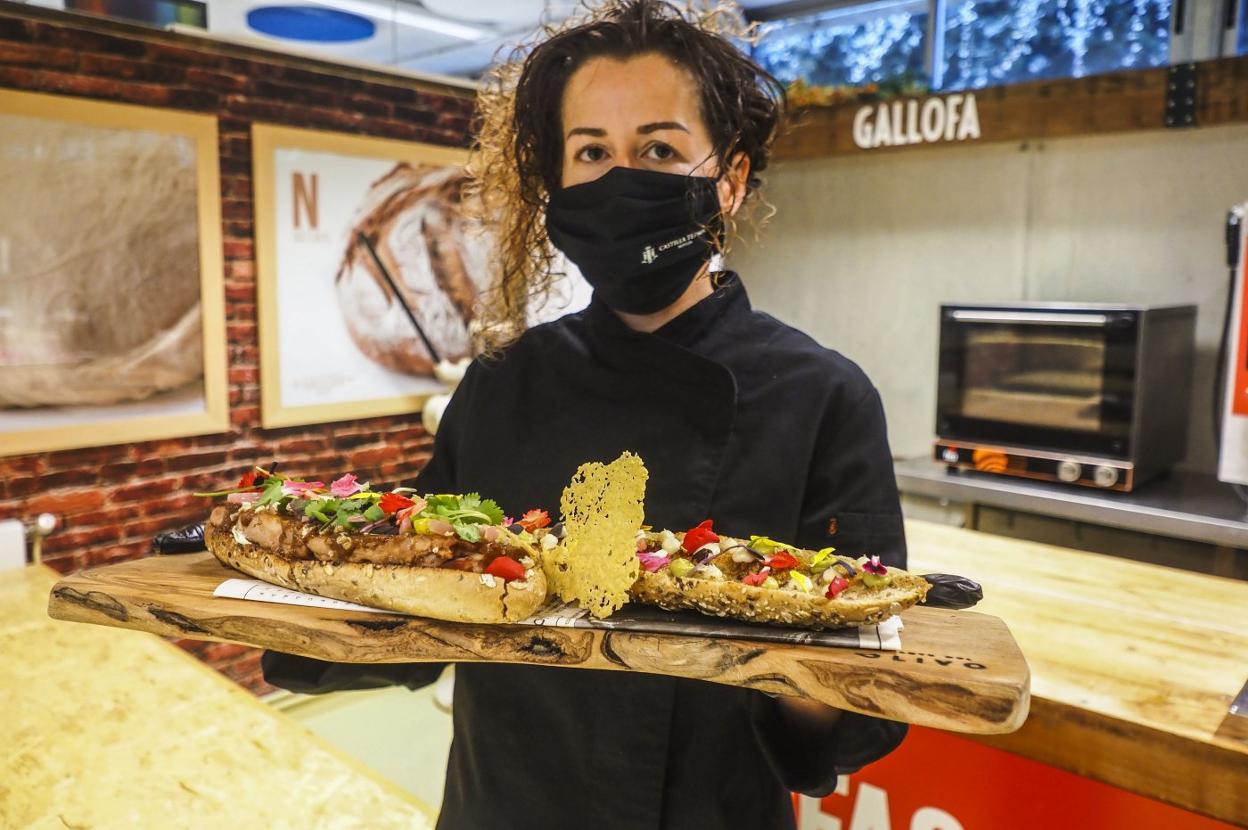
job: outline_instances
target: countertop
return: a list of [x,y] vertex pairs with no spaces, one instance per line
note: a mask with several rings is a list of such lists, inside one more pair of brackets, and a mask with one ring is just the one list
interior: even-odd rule
[[896,479],[901,492],[941,499],[974,503],[1197,541],[1230,548],[1248,548],[1248,508],[1231,487],[1211,475],[1175,470],[1165,477],[1147,482],[1131,493],[1119,493],[972,471],[949,472],[945,465],[924,457],[895,462]]
[[43,565],[0,572],[0,744],[0,828],[245,828],[353,828],[418,830],[434,826],[432,812],[415,798],[338,751],[170,643],[154,635],[55,621],[46,616],[47,596],[59,574]]
[[983,585],[984,599],[977,609],[1006,620],[1032,671],[1032,712],[1020,732],[973,739],[1232,823],[1248,824],[1248,719],[1228,715],[1230,703],[1248,679],[1248,582],[1206,575],[920,521],[906,522],[912,571],[966,574]]

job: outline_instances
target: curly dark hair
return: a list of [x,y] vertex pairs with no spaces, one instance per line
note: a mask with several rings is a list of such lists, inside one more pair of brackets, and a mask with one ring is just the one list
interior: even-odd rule
[[[660,54],[689,73],[698,89],[701,115],[710,135],[718,170],[726,171],[738,153],[744,153],[750,163],[745,202],[757,191],[785,110],[785,86],[741,51],[731,38],[746,40],[753,34],[733,9],[723,5],[699,11],[681,9],[666,0],[614,0],[589,11],[586,16],[547,30],[536,44],[518,49],[512,59],[492,69],[478,98],[480,128],[469,169],[469,196],[495,233],[497,284],[478,321],[485,352],[503,348],[522,332],[529,299],[549,292],[558,256],[545,233],[544,216],[550,193],[560,188],[564,146],[562,116],[563,95],[570,77],[589,60],[603,57],[621,60],[647,54]],[[733,221],[725,216],[721,251],[732,237]]]

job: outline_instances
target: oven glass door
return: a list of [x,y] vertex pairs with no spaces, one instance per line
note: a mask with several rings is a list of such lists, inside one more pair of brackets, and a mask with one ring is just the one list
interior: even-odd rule
[[1024,447],[1122,457],[1129,455],[1138,317],[1134,312],[1053,311],[954,307],[942,310],[937,431],[945,439],[1001,443]]

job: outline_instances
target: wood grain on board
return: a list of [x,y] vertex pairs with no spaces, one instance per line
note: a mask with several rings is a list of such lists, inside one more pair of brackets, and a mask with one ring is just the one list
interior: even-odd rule
[[1248,582],[1174,569],[920,521],[906,524],[911,568],[918,572],[949,572],[967,575],[983,584],[984,598],[978,609],[1004,619],[1026,655],[1032,670],[1033,704],[1028,722],[1015,734],[980,739],[991,745],[1236,824],[1248,824],[1248,736],[1227,709],[1248,677]]
[[771,693],[801,696],[851,710],[959,732],[995,735],[1016,730],[1027,715],[1028,667],[1005,625],[985,614],[917,608],[904,613],[903,652],[779,644],[619,631],[506,625],[470,625],[415,618],[217,598],[211,592],[221,581],[238,575],[207,553],[132,560],[64,578],[51,591],[49,614],[60,619],[137,629],[164,635],[247,644],[326,660],[352,662],[497,661],[566,667],[649,672],[752,688]]
[[[777,138],[774,159],[781,161],[842,155],[904,151],[910,148],[929,148],[1001,141],[1024,141],[1166,128],[1166,97],[1169,75],[1167,67],[1016,84],[966,91],[975,94],[981,138],[861,149],[853,139],[853,121],[859,110],[876,104],[853,100],[826,107],[805,108],[793,114],[788,129]],[[1248,122],[1248,55],[1196,63],[1195,127]],[[904,112],[906,102],[944,95],[900,99]]]

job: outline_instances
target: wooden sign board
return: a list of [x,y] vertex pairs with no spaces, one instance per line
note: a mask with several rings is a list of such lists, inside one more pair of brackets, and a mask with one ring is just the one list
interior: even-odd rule
[[777,161],[895,151],[909,147],[964,146],[970,143],[1039,140],[1062,137],[1163,129],[1169,126],[1210,126],[1248,121],[1248,59],[1248,55],[1201,62],[1190,66],[1192,122],[1167,123],[1167,95],[1176,79],[1166,67],[1014,84],[970,91],[870,102],[850,100],[833,105],[803,108],[794,113],[774,145]]
[[67,577],[52,589],[48,611],[53,618],[141,630],[174,637],[239,643],[336,662],[503,662],[654,673],[752,688],[773,694],[801,696],[857,712],[964,733],[997,734],[1015,731],[1026,718],[1030,702],[1028,666],[1006,626],[998,618],[976,613],[916,608],[905,613],[901,652],[781,644],[612,630],[455,623],[412,617],[284,605],[213,597],[213,591],[223,580],[240,575],[206,553],[131,560]]

